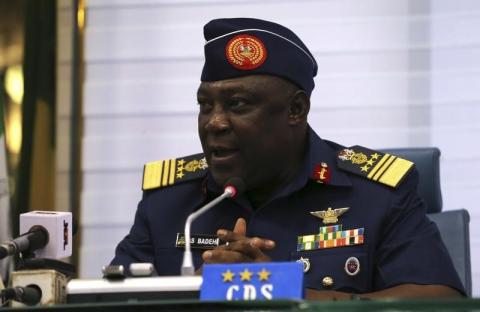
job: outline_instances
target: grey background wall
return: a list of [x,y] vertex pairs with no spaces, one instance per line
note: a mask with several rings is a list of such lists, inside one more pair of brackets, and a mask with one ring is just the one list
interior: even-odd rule
[[196,133],[196,90],[203,61],[203,43],[202,26],[212,18],[247,16],[272,20],[288,26],[300,36],[315,55],[319,68],[309,122],[322,137],[348,145],[360,144],[374,148],[435,145],[442,149],[442,181],[445,209],[467,208],[471,215],[471,238],[474,284],[474,295],[480,295],[480,229],[480,213],[477,205],[480,169],[480,148],[478,143],[480,110],[480,2],[473,0],[363,0],[231,1],[225,0],[191,1],[185,0],[91,0],[87,2],[86,51],[86,76],[84,90],[83,176],[81,225],[82,237],[80,273],[82,277],[97,277],[101,275],[100,268],[112,258],[115,245],[129,231],[141,192],[142,166],[147,161],[196,153],[201,150]]

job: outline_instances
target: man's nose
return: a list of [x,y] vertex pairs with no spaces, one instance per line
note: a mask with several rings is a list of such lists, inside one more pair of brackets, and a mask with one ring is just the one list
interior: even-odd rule
[[223,110],[215,110],[211,115],[206,126],[205,125],[206,130],[216,132],[222,132],[226,131],[230,129],[230,123],[228,119],[228,118]]

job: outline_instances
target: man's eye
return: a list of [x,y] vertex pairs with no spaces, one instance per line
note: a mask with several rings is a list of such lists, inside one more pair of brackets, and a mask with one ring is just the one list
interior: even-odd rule
[[244,99],[240,99],[240,98],[238,99],[231,99],[229,102],[229,108],[234,109],[241,109],[245,108],[248,104],[248,101]]
[[197,103],[199,107],[201,112],[206,112],[211,109],[211,105],[207,102],[202,101],[198,101]]

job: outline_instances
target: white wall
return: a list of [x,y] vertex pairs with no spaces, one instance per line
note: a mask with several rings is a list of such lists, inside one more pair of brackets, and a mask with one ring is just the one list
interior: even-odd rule
[[[462,207],[469,208],[472,218],[472,234],[479,219],[474,212],[475,196],[471,189],[479,185],[474,179],[480,174],[478,162],[480,151],[476,143],[479,91],[468,85],[476,79],[478,86],[478,52],[480,40],[473,27],[479,30],[480,1],[456,1],[458,7],[448,0],[379,0],[263,1],[249,0],[238,1],[218,0],[201,1],[145,0],[89,0],[88,4],[86,38],[86,77],[84,93],[84,113],[83,164],[81,277],[100,276],[100,267],[111,259],[115,245],[129,231],[141,192],[142,165],[147,161],[198,152],[200,148],[196,132],[196,91],[203,62],[203,25],[212,18],[246,16],[268,19],[288,26],[300,36],[315,55],[319,65],[310,122],[321,136],[347,145],[362,144],[373,148],[387,147],[438,145],[443,151],[443,188],[446,209]],[[480,254],[480,244],[472,237],[473,260]],[[480,281],[480,273],[476,270],[476,281]]]
[[430,100],[431,108],[431,142],[442,150],[442,181],[444,205],[445,209],[468,208],[471,217],[470,234],[472,269],[474,287],[473,292],[474,296],[480,296],[480,211],[478,204],[480,183],[480,120],[480,2],[473,0],[452,1],[443,0],[441,1],[432,1],[431,34],[431,67],[430,78],[431,96]]

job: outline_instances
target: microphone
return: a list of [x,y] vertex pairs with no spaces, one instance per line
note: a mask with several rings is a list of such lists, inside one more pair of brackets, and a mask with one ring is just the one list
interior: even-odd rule
[[28,232],[9,242],[0,246],[0,260],[8,256],[13,255],[20,253],[30,254],[34,251],[41,248],[45,247],[49,241],[49,233],[43,226],[39,225],[34,225]]
[[24,287],[20,286],[7,288],[1,291],[1,297],[4,302],[11,300],[15,300],[16,301],[24,304],[30,306],[38,304],[41,300],[42,296],[42,292],[40,288],[36,285],[32,284]]
[[63,274],[51,269],[42,269],[40,270],[25,270],[15,271],[10,274],[10,287],[8,290],[10,298],[14,300],[11,305],[13,307],[19,307],[24,305],[22,304],[31,305],[47,305],[65,303],[66,301],[66,287],[68,278]]
[[35,257],[57,259],[68,257],[72,254],[72,214],[68,212],[40,211],[34,211],[20,215],[20,233],[25,233],[17,238],[0,245],[0,259],[21,253],[27,257],[35,254]]
[[188,216],[185,225],[185,248],[182,266],[181,269],[181,276],[190,276],[194,275],[194,268],[191,250],[190,242],[190,230],[192,222],[198,217],[205,212],[216,205],[223,200],[227,198],[234,198],[245,191],[245,185],[242,179],[237,177],[233,177],[227,181],[225,185],[223,194],[219,196],[210,202]]

